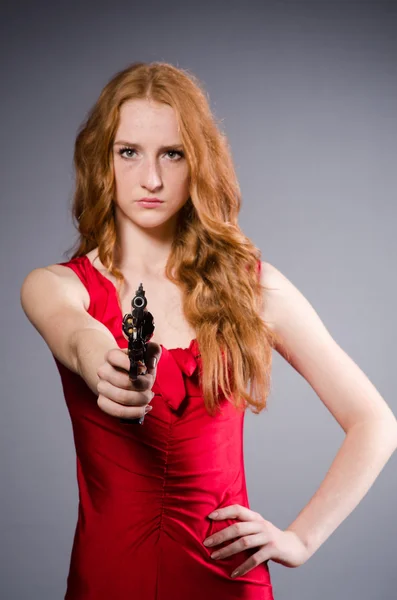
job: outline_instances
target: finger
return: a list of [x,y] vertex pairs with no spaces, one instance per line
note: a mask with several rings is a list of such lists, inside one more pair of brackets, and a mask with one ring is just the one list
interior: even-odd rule
[[131,390],[134,391],[144,392],[148,390],[151,390],[154,382],[153,376],[148,373],[144,374],[143,373],[131,381]]
[[155,375],[156,369],[162,353],[162,347],[158,344],[154,342],[148,342],[145,357],[145,362],[147,369],[147,374],[151,375]]
[[[160,345],[154,342],[148,342],[144,359],[147,374],[153,375],[162,353],[162,349]],[[130,362],[128,354],[128,348],[123,348],[117,349],[118,348],[109,350],[107,355],[107,359],[115,368],[117,367],[129,372],[130,366]],[[142,374],[146,370],[142,367]],[[155,360],[155,364],[153,364],[154,358]]]
[[128,349],[113,348],[107,352],[106,356],[106,360],[114,367],[122,369],[128,372],[130,368],[130,361],[128,355]]
[[237,540],[223,548],[216,550],[211,554],[211,558],[219,560],[238,553],[251,548],[256,548],[261,546],[266,542],[265,537],[262,532],[260,533],[251,535],[247,535]]
[[231,577],[238,577],[243,575],[250,571],[258,565],[267,561],[271,558],[272,554],[271,548],[265,546],[258,551],[258,552],[254,554],[243,563],[236,569],[232,572]]
[[113,385],[120,388],[133,390],[132,383],[127,372],[121,369],[118,369],[112,366],[110,363],[106,362],[97,370],[97,374],[99,378],[108,381]]
[[[98,371],[98,376],[110,381],[115,386],[136,391],[145,391],[152,388],[154,382],[154,378],[145,365],[143,361],[139,361],[137,364],[137,375],[134,379],[130,379],[130,361],[128,355],[128,348],[119,350],[125,355],[125,360],[123,356],[122,356],[120,361],[120,352],[116,349],[118,356],[114,353],[113,353],[107,357],[107,362]],[[120,378],[116,377],[118,372],[122,377]],[[127,368],[122,368],[116,365],[122,365]]]
[[259,533],[263,531],[259,523],[255,521],[245,521],[233,524],[214,534],[210,536],[213,541],[211,547],[218,545],[225,541],[239,537],[255,533]]
[[146,406],[138,406],[134,407],[116,403],[111,400],[104,395],[100,394],[98,397],[97,402],[99,408],[111,416],[116,417],[123,419],[137,419],[145,416],[146,412],[145,410]]
[[149,391],[142,392],[138,391],[132,391],[115,387],[109,382],[105,380],[100,380],[97,385],[97,392],[114,402],[128,406],[142,406],[148,403],[148,397],[152,396],[153,392]]
[[228,519],[233,518],[237,518],[243,521],[262,520],[264,519],[257,513],[246,507],[236,504],[225,507],[216,509],[217,515],[212,517],[213,513],[207,516],[216,520]]
[[[99,378],[109,381],[113,386],[134,391],[144,391],[151,388],[153,384],[152,377],[150,376],[145,378],[144,374],[145,372],[145,368],[140,369],[140,364],[138,371],[139,377],[133,380],[130,380],[129,371],[116,367],[107,361],[96,371]],[[142,370],[142,373],[139,371]]]

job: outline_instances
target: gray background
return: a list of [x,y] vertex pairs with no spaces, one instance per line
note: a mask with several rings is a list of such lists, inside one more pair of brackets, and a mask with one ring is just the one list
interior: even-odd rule
[[[56,366],[47,346],[24,316],[18,300],[22,280],[32,268],[62,261],[74,238],[69,209],[73,188],[72,151],[77,128],[109,77],[135,60],[163,60],[190,70],[201,79],[209,94],[213,111],[229,137],[243,195],[240,226],[261,249],[264,258],[282,271],[308,298],[336,340],[364,370],[396,414],[396,286],[397,10],[396,2],[241,2],[229,1],[222,6],[174,1],[161,3],[124,2],[120,3],[17,3],[1,10],[1,35],[1,170],[2,349],[1,374],[1,599],[55,600],[64,596],[78,502],[72,430]],[[267,410],[259,416],[246,413],[245,446],[246,472],[251,507],[280,528],[286,528],[315,492],[343,440],[344,433],[305,380],[275,353],[272,391]],[[304,566],[293,570],[269,561],[276,600],[395,599],[397,558],[395,454],[361,503]]]

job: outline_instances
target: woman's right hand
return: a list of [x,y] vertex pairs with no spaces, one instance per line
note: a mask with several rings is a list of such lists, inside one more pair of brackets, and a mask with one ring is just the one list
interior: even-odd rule
[[[145,360],[148,372],[144,375],[139,375],[137,379],[132,382],[129,377],[130,361],[128,355],[128,349],[114,348],[106,352],[105,361],[97,371],[98,381],[97,388],[98,396],[97,403],[100,409],[111,416],[123,419],[137,419],[142,417],[153,407],[147,407],[154,395],[152,388],[155,380],[158,362],[160,358],[162,350],[159,344],[152,342],[148,342]],[[154,367],[152,359],[156,359]]]

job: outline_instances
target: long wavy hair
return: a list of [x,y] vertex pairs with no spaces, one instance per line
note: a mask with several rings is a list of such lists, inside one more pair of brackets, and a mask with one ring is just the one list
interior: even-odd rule
[[114,212],[115,183],[113,161],[113,144],[119,121],[120,108],[124,102],[134,99],[149,99],[172,106],[176,114],[183,146],[190,173],[190,198],[179,211],[176,232],[166,266],[166,276],[182,290],[182,307],[187,322],[194,328],[201,355],[200,379],[206,409],[212,416],[218,407],[220,392],[241,411],[249,407],[257,414],[266,407],[271,384],[272,349],[277,337],[261,317],[263,306],[263,290],[258,271],[261,252],[239,228],[238,219],[241,203],[241,195],[228,142],[210,108],[206,93],[195,76],[188,71],[163,62],[146,63],[136,62],[115,75],[106,85],[78,131],[74,151],[75,187],[72,208],[73,221],[78,233],[78,241],[68,252],[73,251],[73,258],[81,256],[98,247],[99,260],[115,278],[119,295],[124,283],[124,277],[115,263],[117,241]]

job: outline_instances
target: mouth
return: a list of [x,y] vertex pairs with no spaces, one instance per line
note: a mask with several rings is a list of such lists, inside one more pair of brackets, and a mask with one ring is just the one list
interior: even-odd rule
[[152,208],[158,206],[160,206],[164,201],[157,199],[144,199],[137,201],[138,202],[136,203],[142,206]]
[[140,202],[144,202],[151,203],[149,202],[160,203],[164,202],[161,200],[148,200],[144,199],[142,200],[137,201]]

